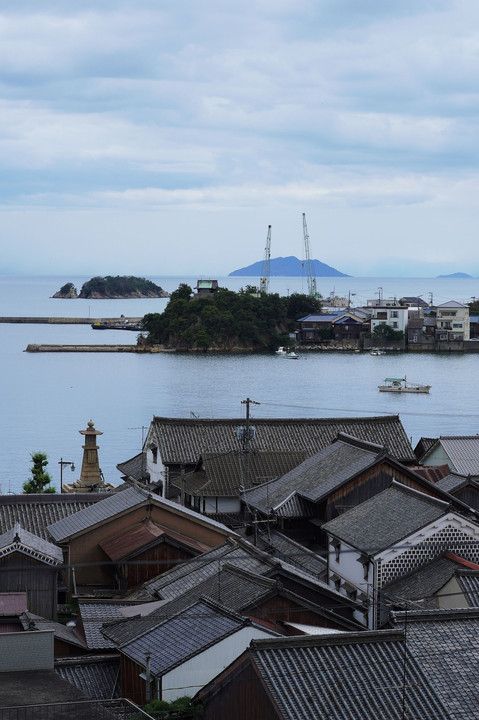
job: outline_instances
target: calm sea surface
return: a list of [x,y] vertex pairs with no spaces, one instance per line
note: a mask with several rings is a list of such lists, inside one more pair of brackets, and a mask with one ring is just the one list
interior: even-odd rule
[[[58,489],[60,481],[59,458],[75,462],[77,471],[64,470],[64,482],[78,479],[81,466],[83,436],[77,434],[91,418],[104,434],[99,438],[101,466],[107,481],[117,484],[121,478],[116,465],[141,451],[142,436],[154,415],[182,417],[242,417],[245,411],[241,401],[248,397],[261,404],[252,408],[253,417],[338,417],[389,414],[399,414],[414,445],[422,435],[479,433],[477,376],[479,355],[428,354],[418,355],[397,354],[375,357],[365,354],[304,354],[295,362],[268,353],[248,356],[211,356],[72,353],[32,354],[23,352],[28,343],[134,343],[135,333],[92,330],[89,326],[0,324],[0,384],[2,411],[0,415],[1,484],[3,493],[21,491],[22,483],[29,477],[30,453],[41,449],[49,455],[49,471]],[[79,288],[88,277],[0,277],[0,316],[77,316],[88,317],[141,316],[147,312],[162,312],[168,300],[60,300],[49,297],[69,280]],[[465,302],[479,295],[479,281],[474,279],[318,278],[318,287],[324,296],[334,290],[339,297],[351,294],[353,303],[361,304],[381,293],[385,297],[419,295],[438,303],[453,299]],[[430,395],[399,396],[379,393],[376,386],[386,377],[405,375],[412,381],[432,384]],[[269,289],[282,294],[308,290],[302,278],[273,278]],[[196,278],[150,277],[169,292],[177,288],[180,282],[196,283]],[[218,278],[220,285],[234,290],[258,282],[258,278]]]

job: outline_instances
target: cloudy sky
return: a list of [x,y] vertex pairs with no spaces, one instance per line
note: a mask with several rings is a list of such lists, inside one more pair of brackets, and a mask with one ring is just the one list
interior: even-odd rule
[[302,212],[306,213],[313,256],[351,275],[430,275],[459,271],[479,276],[478,230],[479,226],[479,3],[475,0],[145,0],[88,1],[0,0],[0,272],[52,274],[222,275],[263,258],[268,223],[272,225],[272,256],[303,255]]

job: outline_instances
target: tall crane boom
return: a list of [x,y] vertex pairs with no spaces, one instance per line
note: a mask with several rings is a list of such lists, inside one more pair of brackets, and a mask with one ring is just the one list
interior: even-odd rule
[[316,275],[314,274],[310,254],[309,235],[308,234],[305,213],[302,214],[303,220],[303,227],[304,243],[305,259],[307,278],[308,288],[308,292],[309,296],[313,297],[317,297]]
[[265,252],[262,277],[260,279],[260,292],[264,292],[267,293],[269,289],[270,273],[270,265],[271,243],[271,225],[269,225],[268,228]]

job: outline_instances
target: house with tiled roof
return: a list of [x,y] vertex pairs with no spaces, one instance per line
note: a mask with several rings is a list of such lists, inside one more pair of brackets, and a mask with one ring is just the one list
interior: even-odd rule
[[[290,532],[299,531],[306,537],[308,525],[310,536],[322,524],[387,488],[395,480],[421,492],[438,497],[448,502],[452,501],[447,493],[387,455],[384,447],[340,433],[334,442],[281,477],[243,492],[242,497],[245,513],[254,513],[276,523]],[[463,511],[469,510],[465,505]]]
[[187,474],[176,483],[184,504],[204,514],[237,513],[241,512],[241,501],[240,496],[245,486],[256,486],[281,476],[305,460],[306,451],[253,451],[246,454],[238,449],[227,453],[203,452],[194,471]]
[[233,612],[226,607],[206,599],[200,599],[191,605],[150,628],[120,647],[122,687],[123,695],[139,705],[145,704],[147,697],[171,701],[186,694],[193,695],[246,649],[252,639],[275,637],[277,633],[260,624]]
[[[305,452],[307,457],[314,455],[333,441],[340,431],[366,441],[384,446],[392,457],[405,464],[415,463],[415,458],[409,440],[398,415],[391,416],[351,418],[293,418],[281,419],[251,418],[249,452]],[[215,453],[244,452],[244,419],[214,419],[153,417],[143,449],[147,452],[147,467],[152,482],[175,482],[182,474],[194,471],[201,456],[206,452]]]
[[458,473],[448,473],[436,482],[436,486],[473,508],[479,511],[479,475],[462,475]]
[[379,598],[382,587],[406,575],[432,560],[441,556],[444,551],[450,550],[473,562],[479,561],[479,524],[456,512],[449,503],[409,488],[394,481],[389,488],[325,524],[323,528],[328,537],[328,576],[330,584],[345,595],[364,600],[364,621],[371,629],[387,621],[389,608],[380,604]]
[[[323,580],[324,563],[309,562],[309,572],[286,560],[280,560],[241,539],[235,540],[230,539],[224,545],[205,553],[198,559],[182,564],[145,584],[141,589],[129,595],[128,600],[145,600],[145,614],[132,620],[120,620],[105,624],[100,631],[118,647],[156,622],[189,605],[201,597],[208,597],[243,615],[265,619],[280,628],[283,621],[303,623],[326,628],[351,630],[360,627],[352,618],[357,605],[338,593]],[[300,556],[301,550],[297,545],[293,551],[295,561]],[[161,604],[153,605],[150,613],[146,610],[148,601]],[[304,550],[305,562],[310,559],[311,552]],[[311,573],[317,567],[317,578]]]
[[437,720],[452,720],[454,716],[450,714],[418,662],[405,646],[404,633],[395,631],[378,631],[335,635],[294,637],[252,641],[248,649],[194,696],[203,703],[204,717],[208,720],[243,720],[247,718],[266,720],[319,720],[333,718],[337,720],[370,720],[374,718],[429,718]]
[[132,486],[53,524],[48,527],[51,538],[62,547],[67,563],[65,582],[70,593],[80,594],[91,593],[94,588],[110,595],[115,591],[122,591],[139,585],[150,577],[155,576],[177,563],[223,543],[233,533],[223,525],[170,501],[150,493],[144,488]]
[[56,545],[27,531],[17,521],[14,526],[0,536],[1,592],[21,592],[28,588],[28,609],[49,619],[57,619],[58,576],[60,567],[63,563],[63,555],[61,549]]

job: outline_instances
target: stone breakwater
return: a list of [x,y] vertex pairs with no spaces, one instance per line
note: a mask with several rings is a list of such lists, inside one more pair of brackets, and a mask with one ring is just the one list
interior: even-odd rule
[[29,344],[24,352],[98,352],[137,353],[142,354],[155,353],[176,352],[174,350],[157,346],[148,347],[144,346],[115,344],[75,345],[47,344],[38,344]]

